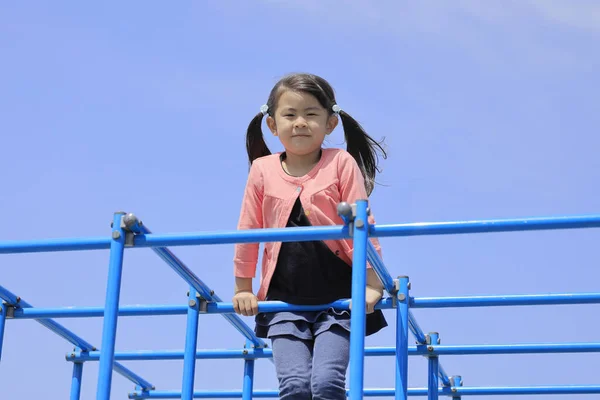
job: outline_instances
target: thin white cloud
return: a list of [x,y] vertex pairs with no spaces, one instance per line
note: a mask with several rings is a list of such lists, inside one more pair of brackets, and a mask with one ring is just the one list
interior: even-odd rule
[[[329,26],[339,31],[340,41],[344,37],[362,32],[380,34],[406,41],[429,39],[439,44],[449,43],[491,72],[496,67],[505,69],[510,60],[517,60],[520,67],[567,69],[580,68],[582,56],[582,44],[587,40],[595,40],[596,35],[600,34],[600,0],[470,0],[401,2],[388,0],[370,1],[357,0],[341,4],[330,1],[312,0],[296,1],[264,0],[265,4],[290,14],[289,17],[299,19],[308,18],[314,23]],[[575,38],[569,35],[571,29],[585,35]],[[567,40],[554,40],[551,35],[558,35]],[[585,50],[585,57],[595,57],[589,51]]]

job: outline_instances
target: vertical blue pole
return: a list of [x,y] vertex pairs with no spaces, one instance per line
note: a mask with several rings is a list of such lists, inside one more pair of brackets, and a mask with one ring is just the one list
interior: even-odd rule
[[184,356],[183,381],[182,384],[182,400],[192,400],[193,398],[195,373],[196,357],[199,313],[199,299],[197,298],[197,294],[194,288],[190,286],[188,298],[188,308],[187,317],[186,338]]
[[81,384],[82,375],[83,369],[83,362],[73,362],[72,384],[71,389],[70,400],[80,400]]
[[407,400],[408,390],[408,359],[409,311],[409,288],[408,290],[409,278],[406,276],[399,276],[396,282],[398,286],[397,300],[396,319],[396,377],[395,400]]
[[[245,359],[244,362],[244,372],[243,385],[242,400],[252,400],[253,387],[254,373],[254,369],[255,359]],[[251,341],[247,340],[246,343],[246,347],[249,348],[254,345]]]
[[[429,355],[428,358],[428,400],[438,400],[439,384],[439,359],[437,355]],[[430,332],[429,337],[430,341],[428,345],[434,346],[438,344],[439,338],[439,334],[436,332]]]
[[[452,377],[451,382],[453,387],[461,387],[462,385],[462,377],[458,375],[456,375]],[[461,400],[461,396],[459,395],[453,395],[452,398],[452,400]]]
[[352,303],[351,320],[350,347],[350,400],[362,400],[363,396],[364,380],[364,349],[366,325],[366,272],[367,250],[368,230],[367,207],[367,200],[356,200],[356,216],[354,222],[353,242],[354,248],[353,252],[352,273]]
[[110,400],[110,396],[116,337],[119,299],[122,273],[124,249],[125,237],[125,233],[121,226],[121,217],[126,213],[120,212],[114,213],[112,229],[112,239],[110,249],[109,267],[106,294],[103,325],[103,330],[101,350],[99,364],[99,371],[97,393],[97,400]]
[[2,302],[0,302],[0,359],[1,361],[2,349],[5,327],[7,308],[8,308],[6,304]]

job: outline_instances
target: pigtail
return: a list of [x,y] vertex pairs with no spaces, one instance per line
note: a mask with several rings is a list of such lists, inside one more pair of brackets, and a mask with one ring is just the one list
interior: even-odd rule
[[268,148],[264,139],[261,127],[264,114],[261,110],[253,119],[248,126],[246,138],[246,146],[250,166],[254,160],[261,157],[272,154]]
[[367,194],[370,195],[374,189],[376,173],[380,171],[377,165],[378,162],[377,149],[381,150],[384,160],[387,156],[386,153],[379,143],[369,136],[358,122],[348,114],[340,109],[339,114],[342,121],[345,137],[347,144],[347,150],[353,157],[356,161],[364,177]]

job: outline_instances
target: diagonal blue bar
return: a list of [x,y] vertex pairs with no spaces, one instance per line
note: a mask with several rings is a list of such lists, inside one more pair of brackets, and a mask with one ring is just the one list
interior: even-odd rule
[[[222,300],[198,277],[177,257],[167,248],[157,247],[153,247],[153,251],[159,255],[172,269],[189,284],[206,300],[211,303],[216,302],[222,302]],[[224,318],[228,320],[245,338],[251,341],[255,346],[266,347],[265,342],[256,336],[253,330],[236,314],[223,314]],[[139,228],[144,235],[152,233],[144,224]]]
[[2,302],[0,302],[0,360],[1,362],[4,336],[6,319],[7,305]]
[[[79,348],[86,351],[95,351],[98,349],[66,328],[51,319],[46,320],[35,320],[39,323]],[[128,379],[132,382],[145,388],[151,388],[154,386],[147,381],[131,371],[127,368],[116,361],[113,365],[113,370]],[[7,289],[0,285],[0,297],[8,303],[12,305],[17,305],[21,308],[33,308],[32,305],[14,294]]]
[[369,240],[367,243],[367,259],[369,263],[370,263],[380,279],[386,291],[390,294],[394,294],[396,291],[394,284],[394,280],[389,273],[379,254],[377,252],[372,242]]
[[[425,335],[423,331],[418,324],[415,317],[414,316],[410,310],[409,311],[409,328],[413,334],[416,339],[418,343],[423,344],[426,340]],[[410,306],[412,307],[412,302]]]

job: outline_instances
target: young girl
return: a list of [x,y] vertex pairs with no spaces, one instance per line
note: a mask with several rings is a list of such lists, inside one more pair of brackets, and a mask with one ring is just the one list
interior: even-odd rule
[[[364,132],[360,125],[337,105],[333,90],[327,81],[317,76],[308,74],[293,74],[283,78],[273,88],[266,104],[250,123],[247,133],[247,150],[251,166],[245,190],[238,229],[275,228],[307,226],[340,225],[344,223],[337,213],[337,203],[344,201],[350,203],[367,198],[373,189],[376,171],[377,147],[385,155],[384,149]],[[253,293],[252,282],[257,266],[259,243],[236,244],[234,260],[235,290],[233,305],[236,313],[247,316],[255,315],[257,336],[271,339],[274,362],[279,383],[280,398],[285,400],[306,399],[346,399],[345,378],[349,360],[350,312],[331,309],[318,312],[279,312],[258,314],[257,300],[275,300],[304,305],[324,304],[351,297],[352,239],[315,241],[266,243],[262,261],[262,277],[257,295]],[[373,308],[382,297],[383,287],[375,272],[369,264],[367,271],[366,305],[367,317],[366,335],[375,333],[387,325],[381,311]],[[342,121],[348,150],[322,148],[323,141],[336,127],[339,115]],[[262,136],[261,125],[264,114],[269,129],[282,143],[285,151],[271,155]],[[380,252],[379,242],[372,237],[375,248]],[[368,222],[375,223],[372,213]]]

